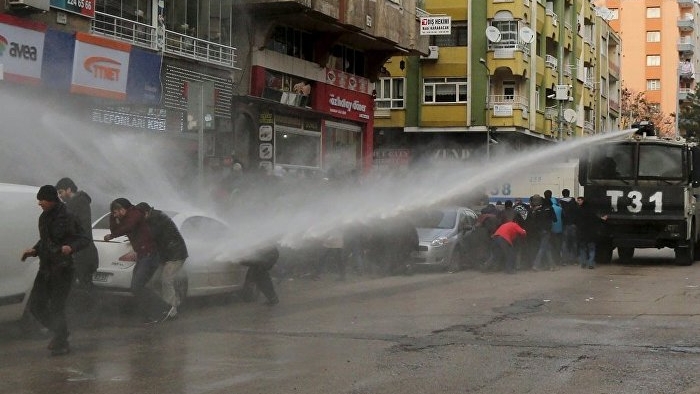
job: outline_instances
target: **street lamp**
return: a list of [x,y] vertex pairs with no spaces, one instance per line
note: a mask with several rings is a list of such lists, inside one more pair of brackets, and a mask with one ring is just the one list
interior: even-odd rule
[[491,79],[490,70],[485,59],[480,57],[479,61],[485,68],[487,71],[487,82],[485,100],[485,115],[486,137],[486,156],[487,162],[490,161],[490,146],[491,142],[490,131],[489,101],[490,97],[490,83]]

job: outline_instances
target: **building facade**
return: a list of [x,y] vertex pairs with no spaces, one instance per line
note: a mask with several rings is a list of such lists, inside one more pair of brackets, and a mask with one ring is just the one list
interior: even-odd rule
[[411,58],[403,56],[392,57],[377,84],[377,108],[375,112],[375,159],[378,164],[402,165],[414,161],[450,158],[462,160],[484,160],[506,149],[526,149],[539,144],[560,141],[619,129],[620,111],[620,38],[607,24],[591,1],[573,0],[539,1],[535,0],[485,1],[427,0],[426,12],[451,17],[450,35],[430,35],[430,55]]
[[640,1],[608,0],[601,3],[609,10],[610,25],[619,33],[623,43],[624,54],[622,62],[622,73],[625,83],[625,87],[636,92],[643,92],[649,101],[656,104],[664,114],[678,114],[678,108],[695,89],[696,83],[695,71],[700,64],[700,59],[695,52],[700,42],[700,35],[695,24],[700,16],[700,6],[696,0],[678,0],[674,1],[648,0]]
[[[1,84],[16,87],[30,87],[63,99],[56,100],[80,109],[77,115],[102,126],[152,132],[172,137],[203,167],[215,169],[238,160],[246,169],[269,171],[277,165],[291,172],[332,172],[338,174],[365,172],[371,166],[373,126],[373,92],[371,87],[383,63],[395,54],[419,55],[427,52],[427,39],[418,36],[418,15],[423,13],[413,0],[349,1],[340,0],[318,1],[134,0],[85,0],[69,6],[63,1],[35,0],[46,4],[32,8],[6,3],[0,17],[0,62],[3,71]],[[203,113],[197,113],[193,96],[202,101]],[[207,86],[197,97],[191,86]]]

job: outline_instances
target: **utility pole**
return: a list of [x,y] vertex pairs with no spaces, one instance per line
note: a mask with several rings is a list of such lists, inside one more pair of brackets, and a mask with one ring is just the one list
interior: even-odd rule
[[483,65],[487,72],[487,82],[485,100],[485,121],[484,119],[486,130],[486,162],[490,161],[490,147],[491,143],[490,128],[490,116],[489,109],[490,95],[490,89],[491,79],[490,70],[485,59],[480,57],[479,62]]

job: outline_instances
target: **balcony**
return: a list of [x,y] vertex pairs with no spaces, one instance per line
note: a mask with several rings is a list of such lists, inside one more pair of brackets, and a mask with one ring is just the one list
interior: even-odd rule
[[690,88],[680,88],[678,94],[678,101],[683,101],[687,100],[689,95],[694,93],[694,89]]
[[689,8],[693,7],[694,1],[695,0],[677,0],[677,2],[680,8]]
[[620,104],[618,100],[614,99],[610,98],[612,99],[609,99],[609,109],[618,113],[620,112]]
[[95,16],[91,23],[91,33],[98,35],[106,36],[138,46],[154,50],[157,50],[157,35],[156,28],[150,25],[95,11]]
[[584,124],[583,127],[584,133],[589,134],[594,134],[595,126],[594,122],[592,121],[584,120]]
[[686,16],[677,20],[677,27],[678,27],[680,31],[688,32],[694,30],[694,20],[692,16]]
[[546,67],[551,69],[554,71],[558,70],[557,69],[557,62],[558,64],[556,57],[555,57],[551,55],[546,55],[545,62]]
[[692,39],[692,37],[681,37],[678,42],[677,46],[677,50],[680,52],[684,52],[685,53],[690,54],[694,53],[694,43]]
[[131,44],[156,51],[161,49],[165,54],[175,55],[207,63],[214,64],[236,69],[236,48],[200,39],[168,30],[164,30],[163,37],[160,39],[156,27],[96,11],[95,16],[91,23],[91,33],[108,37],[127,42]]

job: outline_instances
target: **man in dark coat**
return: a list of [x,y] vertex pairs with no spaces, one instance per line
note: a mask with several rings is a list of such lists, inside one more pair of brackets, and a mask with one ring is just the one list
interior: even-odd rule
[[276,264],[279,257],[279,251],[275,245],[269,245],[256,251],[242,260],[241,264],[248,267],[244,284],[244,287],[248,289],[255,285],[267,298],[266,305],[273,306],[279,303],[279,299],[275,291],[274,286],[269,273],[270,269]]
[[81,288],[90,292],[93,286],[92,277],[98,267],[98,254],[92,236],[92,231],[91,198],[85,191],[79,190],[74,182],[71,178],[62,178],[57,182],[56,187],[59,196],[66,206],[67,211],[76,216],[88,236],[90,241],[87,247],[75,253],[73,257],[77,282]]
[[110,234],[105,235],[104,240],[108,241],[119,236],[127,236],[136,255],[136,263],[133,270],[131,285],[131,291],[137,299],[137,304],[144,321],[149,324],[159,322],[163,318],[162,314],[166,307],[165,302],[154,291],[146,286],[153,276],[159,265],[159,259],[155,243],[149,228],[145,220],[145,214],[137,208],[126,198],[116,198],[110,205]]
[[181,301],[175,289],[174,284],[175,278],[181,269],[188,256],[188,252],[186,244],[181,234],[176,225],[168,215],[159,210],[157,210],[144,202],[140,202],[136,207],[144,212],[146,221],[148,225],[155,243],[160,260],[160,274],[155,276],[160,277],[161,287],[161,296],[166,303],[170,306],[163,314],[163,321],[175,319],[178,313],[177,309]]
[[[539,245],[535,259],[532,265],[533,270],[537,271],[548,268],[552,270],[556,269],[552,251],[551,240],[552,224],[557,221],[556,215],[552,207],[551,199],[544,198],[538,195],[534,195],[530,200],[532,208],[531,212],[528,217],[528,221],[531,221],[532,231],[536,232],[539,236]],[[543,259],[547,261],[547,267],[542,266]]]
[[72,254],[86,247],[89,243],[89,239],[86,233],[75,216],[69,213],[65,205],[60,201],[56,188],[50,184],[40,187],[37,197],[38,203],[42,210],[38,223],[40,239],[34,246],[24,251],[21,257],[22,261],[29,257],[38,256],[40,260],[38,273],[35,279],[30,298],[30,311],[42,325],[52,331],[53,335],[48,347],[52,355],[64,355],[70,352],[68,340],[69,333],[65,315],[65,305],[74,277]]

